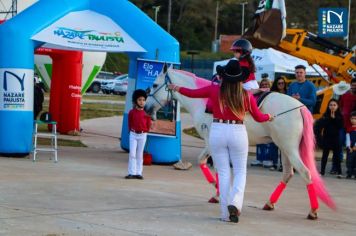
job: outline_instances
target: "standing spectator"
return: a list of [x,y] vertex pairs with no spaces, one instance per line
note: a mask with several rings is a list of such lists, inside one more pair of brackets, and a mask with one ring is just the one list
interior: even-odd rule
[[128,167],[128,175],[124,178],[129,179],[143,179],[142,173],[143,169],[143,153],[145,144],[147,137],[147,132],[149,131],[151,124],[151,120],[149,116],[145,114],[144,107],[147,96],[146,91],[139,89],[135,90],[132,96],[132,100],[134,107],[130,111],[128,115],[128,124],[130,132],[130,147]]
[[351,80],[351,89],[340,97],[340,99],[339,103],[341,112],[343,116],[345,130],[351,129],[349,128],[351,127],[350,116],[351,112],[356,109],[356,80],[355,78]]
[[338,177],[341,177],[342,173],[340,160],[339,155],[341,148],[342,150],[342,145],[340,141],[340,131],[343,126],[343,121],[341,113],[339,109],[337,99],[331,99],[328,104],[327,110],[323,115],[321,119],[317,122],[316,129],[316,134],[320,136],[321,141],[320,143],[323,151],[322,155],[321,166],[321,172],[320,170],[321,175],[324,175],[329,153],[331,150],[333,153],[332,162]]
[[[246,174],[248,150],[248,139],[246,129],[244,123],[245,114],[248,110],[253,118],[259,122],[271,121],[274,118],[270,115],[261,113],[252,94],[243,89],[242,83],[249,75],[248,69],[241,67],[238,61],[234,60],[230,60],[227,65],[218,70],[222,80],[220,85],[214,84],[198,89],[190,89],[177,86],[173,84],[168,85],[168,88],[183,95],[195,98],[211,98],[213,106],[213,121],[209,135],[209,146],[212,154],[213,160],[219,176],[220,198],[221,220],[237,223],[239,220],[239,216],[242,209],[246,180]],[[230,162],[232,163],[233,171],[233,179],[231,176]]]
[[44,97],[44,93],[42,89],[36,81],[35,79],[34,86],[34,105],[33,109],[34,115],[34,120],[38,119],[37,118],[37,117],[42,110],[43,108]]
[[[284,94],[288,93],[287,92],[287,84],[284,78],[282,77],[277,77],[273,82],[271,89],[272,92],[276,92]],[[278,150],[279,168],[277,169],[281,172],[283,171],[282,162],[282,160],[280,150]],[[277,166],[275,164],[274,166],[269,169],[272,170],[276,170],[277,168]]]
[[283,77],[279,77],[277,78],[273,81],[273,83],[271,89],[271,91],[277,92],[285,94],[287,93],[287,85],[285,79]]
[[263,90],[264,91],[269,91],[271,87],[271,84],[269,79],[267,78],[262,78],[259,85],[259,88]]
[[[343,114],[342,109],[342,107],[341,107],[345,102],[340,102],[341,98],[342,94],[343,95],[350,90],[351,85],[345,82],[346,81],[342,81],[337,84],[333,86],[333,98],[334,98],[339,100],[339,108],[342,114]],[[345,127],[347,126],[348,128],[350,125],[350,121],[348,117],[347,119],[348,114],[352,111],[345,111],[346,115],[343,115],[344,123],[344,127],[340,130],[340,141],[344,146],[345,142],[346,136],[346,130],[349,129]],[[343,162],[343,156],[344,158],[343,151],[341,148],[339,156],[341,162]],[[336,168],[334,165],[332,168],[332,172],[336,173]],[[346,105],[348,102],[346,100]],[[353,107],[353,105],[349,106],[352,107]],[[348,100],[347,98],[345,99]],[[347,105],[345,106],[348,107]]]
[[350,116],[351,126],[347,131],[346,138],[347,158],[346,167],[347,165],[347,174],[346,178],[351,178],[353,174],[356,179],[355,167],[356,169],[356,111],[353,111]]
[[[278,160],[278,147],[272,142],[273,143],[265,144],[257,144],[256,147],[256,153],[263,157],[259,159],[258,159],[256,154],[256,162],[255,160],[252,165],[255,165],[262,161],[262,166],[268,168],[270,168],[270,170],[274,170],[277,168]],[[269,91],[271,86],[271,82],[268,78],[268,74],[263,72],[262,77],[262,78],[259,85],[261,91]]]
[[297,65],[295,68],[296,79],[297,81],[291,83],[287,91],[288,95],[293,97],[301,102],[308,108],[311,113],[313,113],[313,109],[316,103],[316,89],[313,83],[307,80],[306,79],[306,67],[303,65]]

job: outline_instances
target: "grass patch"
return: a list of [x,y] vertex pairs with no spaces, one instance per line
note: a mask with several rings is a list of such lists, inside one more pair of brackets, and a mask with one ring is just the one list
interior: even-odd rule
[[110,104],[83,104],[82,103],[81,108],[80,120],[90,119],[94,118],[107,117],[123,115],[124,111],[124,105]]
[[194,127],[189,128],[183,129],[183,132],[188,135],[201,139],[202,139]]
[[82,97],[82,99],[87,100],[101,100],[106,101],[104,100],[115,101],[125,101],[126,97],[126,96],[115,95],[101,94],[84,94]]
[[[88,147],[80,141],[78,140],[71,140],[61,139],[57,139],[57,145],[60,146],[78,147]],[[47,138],[37,138],[37,144],[39,145],[50,146],[51,144],[51,139]]]
[[[80,120],[92,119],[93,118],[107,117],[123,115],[124,111],[124,105],[120,104],[106,104],[96,103],[90,104],[81,104],[81,107]],[[42,112],[47,111],[49,110],[48,105],[48,101],[45,101],[44,104]]]

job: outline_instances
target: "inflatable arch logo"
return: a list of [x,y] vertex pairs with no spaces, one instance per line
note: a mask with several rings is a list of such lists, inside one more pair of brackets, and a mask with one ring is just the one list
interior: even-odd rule
[[85,40],[86,39],[96,41],[115,41],[120,43],[124,43],[123,37],[119,35],[121,34],[119,32],[111,33],[96,32],[93,30],[76,30],[63,27],[58,27],[58,29],[54,31],[54,35],[68,39],[74,39],[76,38]]
[[33,72],[29,70],[11,69],[0,70],[3,81],[0,97],[2,102],[0,108],[0,109],[7,110],[17,111],[22,110],[32,110],[32,102],[33,100],[32,95],[24,91],[33,91],[32,85],[30,79],[33,78]]

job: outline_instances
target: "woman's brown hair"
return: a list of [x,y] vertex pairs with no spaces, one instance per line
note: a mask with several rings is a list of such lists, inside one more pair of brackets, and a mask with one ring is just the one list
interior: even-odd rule
[[249,65],[250,74],[251,73],[257,72],[256,71],[256,67],[253,59],[250,54],[247,55],[243,58],[248,61]]
[[224,110],[224,107],[228,107],[238,119],[243,120],[245,115],[245,108],[250,106],[249,101],[248,93],[243,89],[242,82],[232,83],[227,82],[223,80],[222,81],[220,88],[219,101],[220,109],[223,114]]

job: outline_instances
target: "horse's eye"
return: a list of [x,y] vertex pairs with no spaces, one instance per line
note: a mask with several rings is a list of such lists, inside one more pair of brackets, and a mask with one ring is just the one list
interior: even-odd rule
[[158,84],[153,84],[153,88],[157,88],[158,86]]

